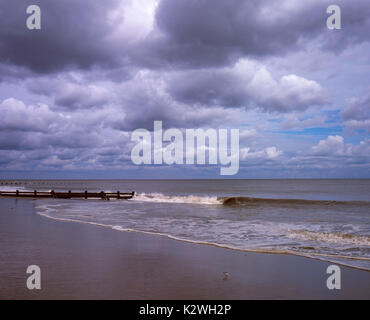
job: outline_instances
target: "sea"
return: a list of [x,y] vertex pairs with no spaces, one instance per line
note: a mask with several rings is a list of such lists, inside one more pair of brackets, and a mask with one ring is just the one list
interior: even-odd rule
[[203,245],[217,246],[234,250],[297,255],[370,271],[370,179],[305,179],[243,180],[230,179],[226,180],[49,180],[1,181],[0,190],[32,190],[47,191],[53,189],[57,191],[93,191],[128,192],[135,191],[135,198],[128,200],[40,199],[34,200],[36,212],[47,218],[108,227],[117,232],[140,232]]

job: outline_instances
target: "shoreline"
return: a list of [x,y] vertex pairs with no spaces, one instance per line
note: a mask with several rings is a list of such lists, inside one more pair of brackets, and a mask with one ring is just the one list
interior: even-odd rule
[[[160,236],[133,231],[129,232],[115,232],[108,227],[98,228],[88,223],[74,223],[43,217],[36,213],[32,200],[0,199],[0,239],[2,244],[0,266],[0,299],[150,299],[170,300],[183,299],[370,299],[370,272],[342,266],[342,290],[327,290],[326,285],[326,268],[332,263],[296,255],[286,254],[248,252],[172,239],[165,235]],[[30,291],[25,286],[27,265],[38,264],[42,271],[42,290]]]
[[[303,253],[296,252],[288,250],[284,251],[256,249],[244,249],[210,242],[193,240],[181,238],[167,234],[156,232],[138,230],[134,229],[117,227],[110,225],[105,225],[100,223],[77,220],[65,218],[59,218],[50,216],[46,214],[40,213],[36,213],[45,218],[61,222],[68,222],[86,224],[98,227],[101,227],[109,229],[120,232],[131,232],[148,235],[160,237],[164,237],[171,240],[188,243],[196,245],[200,245],[213,247],[235,251],[239,252],[252,253],[266,254],[287,255],[291,255],[303,258],[316,260],[334,264],[345,267],[367,272],[370,272],[370,270],[366,268],[349,265],[341,262],[335,261],[330,260],[331,257],[336,258],[353,259],[345,256],[323,254],[317,253],[313,253],[312,256],[308,256]],[[319,257],[327,257],[327,259],[321,258]]]

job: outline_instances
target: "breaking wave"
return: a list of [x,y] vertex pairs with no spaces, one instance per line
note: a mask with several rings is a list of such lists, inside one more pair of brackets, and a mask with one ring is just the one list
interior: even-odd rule
[[332,206],[341,205],[339,206],[347,205],[351,205],[370,206],[370,202],[364,201],[345,201],[323,200],[316,200],[294,199],[282,199],[266,198],[244,197],[230,197],[226,198],[218,198],[222,200],[222,204],[226,206],[235,206],[233,207],[242,206],[254,206],[269,205],[273,206],[288,205],[317,205]]
[[187,196],[174,195],[172,196],[159,193],[140,193],[142,194],[137,194],[133,200],[138,201],[146,202],[169,203],[190,204],[213,205],[222,205],[232,207],[255,206],[283,206],[306,205],[336,206],[356,205],[357,206],[370,206],[370,202],[366,201],[345,201],[323,200],[290,199],[261,198],[251,197],[228,197],[206,196],[187,195]]
[[7,192],[19,190],[20,191],[30,191],[32,190],[28,190],[21,186],[9,186],[3,185],[1,186],[0,187],[0,191]]
[[167,203],[191,204],[214,205],[218,205],[222,204],[222,200],[215,196],[197,196],[193,195],[185,196],[172,196],[164,195],[160,193],[150,193],[152,194],[140,193],[142,194],[137,194],[133,200],[136,201],[148,202]]

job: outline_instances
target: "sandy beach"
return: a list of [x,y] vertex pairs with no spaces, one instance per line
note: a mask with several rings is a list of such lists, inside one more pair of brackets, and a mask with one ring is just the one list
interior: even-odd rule
[[[80,223],[55,221],[41,216],[35,212],[33,200],[0,199],[0,299],[249,299],[370,299],[370,272],[345,267],[341,267],[342,277],[342,290],[327,290],[326,285],[326,268],[331,263],[290,255],[251,253],[182,242],[159,236],[148,235],[132,232],[121,232],[107,228]],[[37,265],[41,268],[42,290],[27,290],[26,285],[26,270],[28,265]]]

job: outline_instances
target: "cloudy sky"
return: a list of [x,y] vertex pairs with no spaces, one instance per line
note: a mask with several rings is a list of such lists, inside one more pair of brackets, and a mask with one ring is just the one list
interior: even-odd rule
[[[132,164],[130,154],[133,144],[130,140],[132,130],[143,128],[153,131],[153,120],[162,120],[165,128],[240,128],[240,171],[234,178],[301,178],[370,177],[370,0],[360,0],[96,0],[0,0],[0,178],[219,178],[219,166],[136,166]],[[42,14],[42,30],[27,30],[26,25],[26,7],[31,4],[39,4]],[[326,26],[326,7],[338,3],[342,12],[342,30],[329,30]]]

